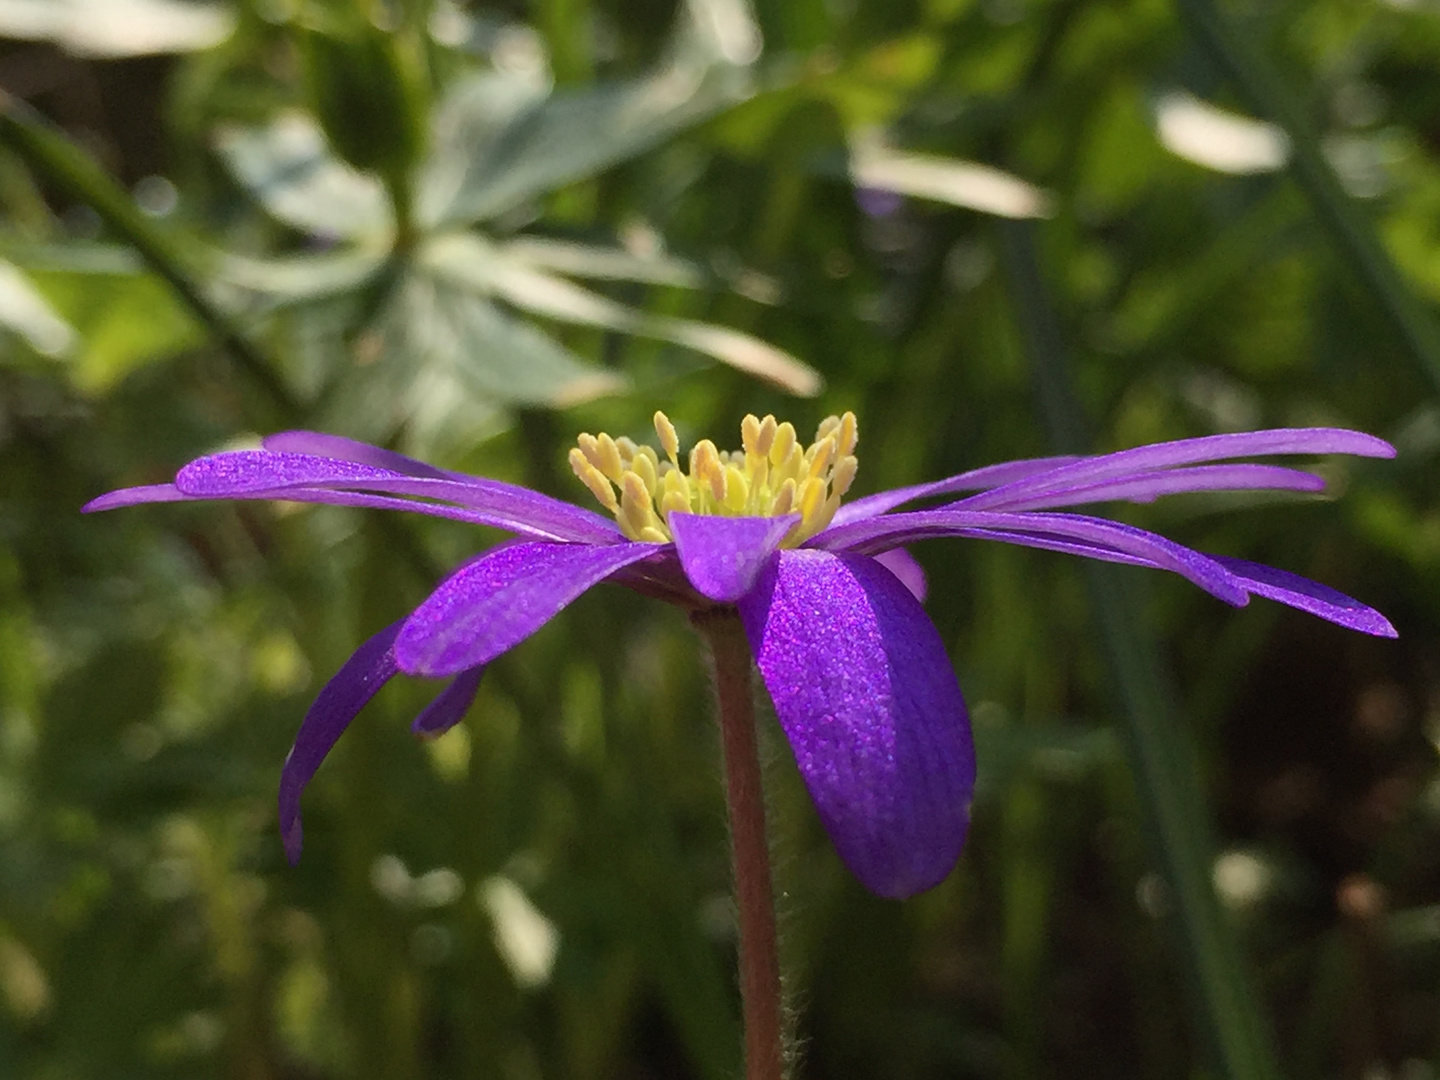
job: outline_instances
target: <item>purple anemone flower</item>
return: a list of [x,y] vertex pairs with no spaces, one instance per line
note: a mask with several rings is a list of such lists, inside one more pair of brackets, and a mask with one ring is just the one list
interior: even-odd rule
[[674,426],[659,412],[654,421],[665,456],[623,438],[581,436],[570,465],[614,519],[518,486],[436,468],[395,453],[332,435],[293,431],[265,438],[263,448],[204,456],[181,469],[173,483],[120,490],[93,500],[85,510],[198,499],[268,499],[406,510],[508,530],[514,537],[460,565],[415,611],[367,640],[325,686],[305,717],[283,769],[279,799],[282,838],[291,861],[300,855],[300,794],[338,738],[367,701],[396,673],[452,680],[413,723],[417,734],[435,735],[458,723],[472,702],[486,665],[537,630],[589,587],[608,580],[697,611],[724,605],[737,609],[765,685],[815,806],[841,858],[868,889],[885,896],[906,897],[939,883],[958,859],[968,824],[976,764],[966,708],[943,642],[923,609],[924,576],[903,545],[937,536],[992,540],[1172,571],[1237,608],[1258,594],[1366,634],[1396,635],[1380,613],[1319,583],[1242,559],[1202,554],[1140,528],[1059,508],[1112,501],[1144,501],[1179,492],[1261,490],[1320,492],[1325,481],[1309,471],[1235,460],[1254,456],[1340,454],[1391,458],[1394,448],[1376,437],[1337,428],[1284,429],[1186,439],[1102,455],[1013,461],[840,504],[856,473],[854,414],[826,419],[808,448],[799,443],[792,425],[748,416],[742,425],[743,449],[727,453],[702,440],[682,468]]

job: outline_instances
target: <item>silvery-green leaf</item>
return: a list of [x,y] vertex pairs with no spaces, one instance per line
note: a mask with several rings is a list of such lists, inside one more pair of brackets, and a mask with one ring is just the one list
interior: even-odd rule
[[218,284],[260,296],[275,303],[296,303],[326,298],[357,290],[373,276],[386,258],[386,252],[359,248],[343,248],[335,251],[268,258],[255,258],[228,253],[222,255],[212,270]]
[[238,181],[276,218],[304,232],[339,238],[387,236],[393,228],[392,211],[382,183],[377,178],[355,171],[332,154],[317,123],[306,114],[290,111],[262,128],[225,127],[217,135],[217,148]]
[[862,136],[856,139],[851,149],[850,174],[855,186],[937,201],[1008,218],[1028,218],[1047,217],[1053,213],[1052,198],[1047,192],[1011,174],[987,165],[939,156],[898,152],[888,148],[874,138]]
[[413,365],[452,372],[475,394],[500,402],[561,407],[622,389],[624,380],[618,375],[588,364],[536,327],[502,312],[487,299],[443,281],[412,273],[398,288],[387,317],[387,347],[402,351]]
[[560,91],[526,102],[520,89],[503,89],[501,81],[473,85],[451,96],[433,160],[422,170],[417,206],[421,221],[439,224],[486,220],[539,195],[596,174],[645,151],[684,128],[704,120],[743,97],[747,89],[739,69],[707,69],[695,64],[675,63],[645,78],[578,91]]
[[685,346],[772,383],[798,396],[814,396],[824,384],[816,371],[788,353],[753,336],[722,326],[668,316],[653,315],[627,306],[511,258],[473,234],[454,234],[433,240],[423,252],[424,263],[438,275],[473,291],[498,297],[516,307],[561,321],[621,331]]
[[75,331],[54,309],[19,269],[9,262],[0,261],[0,325],[24,338],[36,352],[49,356],[63,356],[74,350],[77,340]]
[[596,280],[621,280],[689,288],[701,288],[708,283],[708,275],[696,263],[663,255],[639,255],[623,249],[605,248],[546,238],[522,236],[499,245],[503,255],[538,268]]
[[102,58],[112,58],[195,51],[213,46],[226,39],[235,27],[235,14],[228,5],[217,3],[188,3],[177,0],[0,0],[0,37],[27,40],[48,40],[73,55]]

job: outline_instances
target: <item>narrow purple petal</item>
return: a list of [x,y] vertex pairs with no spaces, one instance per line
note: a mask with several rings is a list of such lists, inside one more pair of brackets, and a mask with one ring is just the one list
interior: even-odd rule
[[306,714],[282,769],[279,793],[279,815],[281,835],[287,857],[292,864],[298,861],[302,844],[302,830],[299,808],[301,794],[325,757],[360,710],[397,672],[394,643],[402,624],[398,621],[376,634],[359,647],[321,691]]
[[1254,464],[1206,465],[1157,471],[1152,470],[1088,484],[1061,483],[1052,490],[1006,495],[998,489],[949,504],[950,508],[1026,511],[1110,501],[1147,502],[1164,495],[1210,491],[1280,490],[1316,493],[1324,490],[1325,480],[1316,474],[1284,467]]
[[876,561],[892,572],[921,603],[925,601],[928,589],[926,574],[922,567],[906,549],[897,547],[882,552],[874,557]]
[[463,475],[447,471],[398,453],[344,437],[320,432],[295,430],[272,434],[262,439],[262,446],[269,451],[294,453],[359,463],[415,477],[425,477],[437,479],[453,479]]
[[447,731],[462,719],[473,702],[479,687],[485,668],[478,666],[459,673],[450,683],[412,722],[412,732],[420,737],[433,738]]
[[901,513],[828,529],[810,540],[810,546],[833,551],[843,550],[874,554],[923,538],[966,535],[976,530],[994,530],[1031,535],[1043,540],[1069,541],[1111,550],[1140,559],[1179,574],[1224,601],[1240,607],[1248,602],[1248,595],[1214,559],[1153,533],[1112,521],[1079,514],[1044,512],[1012,513],[943,509]]
[[1073,456],[1056,456],[1033,459],[1023,459],[987,466],[937,481],[879,492],[841,505],[832,520],[832,524],[839,525],[879,515],[905,503],[924,498],[968,490],[984,490],[1006,484],[1083,459]]
[[1379,612],[1332,588],[1288,572],[1237,558],[1222,556],[1212,556],[1220,563],[1250,592],[1291,606],[1350,629],[1377,636],[1393,638],[1399,636],[1391,623]]
[[274,498],[348,505],[380,505],[315,494],[331,491],[377,491],[393,496],[410,495],[460,504],[473,512],[465,516],[442,513],[423,503],[383,504],[437,516],[455,517],[547,539],[593,543],[617,542],[623,536],[613,521],[587,510],[518,486],[481,478],[417,477],[359,462],[295,453],[263,450],[226,452],[201,458],[185,466],[176,477],[176,488],[192,498]]
[[655,554],[663,545],[632,543],[597,545],[520,542],[496,549],[465,566],[443,582],[406,622],[395,645],[400,668],[411,675],[449,676],[490,661],[539,629],[542,625],[586,590],[622,568]]
[[1303,428],[1225,434],[1149,445],[1109,454],[1087,458],[992,489],[963,501],[968,509],[1012,508],[1028,497],[1060,495],[1073,490],[1124,477],[1138,477],[1145,472],[1242,457],[1284,454],[1347,454],[1371,457],[1394,457],[1395,450],[1388,442],[1363,433],[1334,428]]
[[798,513],[776,517],[745,517],[733,518],[674,512],[667,517],[680,562],[688,579],[701,594],[719,603],[733,603],[750,590],[766,562],[801,518]]
[[160,503],[188,501],[190,497],[183,494],[172,484],[161,484],[132,487],[109,492],[86,503],[81,509],[82,513],[98,512],[145,503]]
[[885,897],[905,897],[934,886],[953,869],[965,837],[975,776],[973,746],[965,706],[943,643],[916,599],[894,574],[867,557],[803,549],[783,550],[768,562],[755,588],[738,603],[749,641],[808,790],[839,855],[866,887]]

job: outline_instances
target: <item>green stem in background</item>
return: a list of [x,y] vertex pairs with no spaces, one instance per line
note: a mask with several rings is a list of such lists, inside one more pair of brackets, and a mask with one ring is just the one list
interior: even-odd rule
[[[1212,888],[1215,839],[1196,758],[1164,666],[1146,629],[1143,583],[1122,568],[1098,563],[1088,567],[1092,595],[1106,653],[1124,710],[1127,752],[1153,856],[1163,873],[1182,935],[1186,963],[1201,1022],[1219,1074],[1235,1080],[1276,1080],[1281,1075],[1268,1021],[1238,939]],[[1032,222],[1000,222],[1002,257],[1007,271],[1021,337],[1032,366],[1043,423],[1057,452],[1089,453],[1084,419],[1071,389],[1068,352],[1036,258]]]
[[93,208],[105,223],[136,250],[149,266],[173,288],[182,302],[212,332],[243,373],[265,394],[286,424],[298,421],[303,411],[267,361],[241,333],[222,309],[207,295],[202,283],[187,267],[188,260],[175,240],[137,208],[131,198],[81,147],[24,102],[0,90],[0,141],[16,152],[40,176],[68,196]]
[[1440,335],[1429,312],[1422,307],[1405,284],[1362,209],[1344,189],[1323,151],[1317,134],[1304,111],[1261,54],[1230,28],[1212,0],[1176,0],[1181,17],[1223,73],[1232,81],[1250,108],[1284,130],[1290,142],[1290,171],[1342,256],[1355,270],[1401,335],[1427,378],[1440,389]]
[[745,1034],[747,1080],[782,1080],[784,1073],[783,1018],[777,934],[751,674],[751,652],[738,614],[733,608],[718,608],[696,613],[691,620],[710,648],[721,730],[727,799],[733,849],[735,884],[739,924],[739,966]]

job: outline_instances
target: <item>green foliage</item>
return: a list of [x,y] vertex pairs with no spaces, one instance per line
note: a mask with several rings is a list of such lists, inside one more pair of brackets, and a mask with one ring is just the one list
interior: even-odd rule
[[83,501],[120,485],[162,482],[189,457],[287,426],[329,429],[584,502],[563,455],[581,429],[645,438],[654,408],[722,442],[745,410],[789,415],[802,428],[847,407],[861,414],[861,494],[1066,444],[1099,448],[1262,425],[1345,423],[1395,440],[1395,463],[1325,463],[1336,501],[1173,499],[1125,515],[1200,548],[1258,559],[1331,582],[1391,615],[1399,643],[1364,642],[1259,601],[1241,612],[1136,570],[1094,580],[1065,557],[981,544],[917,548],[975,722],[981,775],[969,848],[949,881],[903,906],[869,898],[835,860],[776,728],[764,728],[786,967],[801,1039],[797,1077],[1426,1077],[1440,1068],[1435,645],[1440,636],[1440,410],[1435,381],[1440,21],[1426,5],[1020,1],[543,0],[532,5],[336,0],[0,0],[17,72],[0,107],[0,1073],[2,1077],[733,1078],[740,1046],[717,743],[697,643],[678,614],[621,590],[597,590],[492,667],[465,723],[428,745],[406,730],[435,687],[397,679],[360,716],[307,792],[305,859],[286,865],[273,820],[278,769],[308,701],[357,644],[414,606],[446,571],[496,538],[452,523],[272,504],[156,506],[83,519]]

